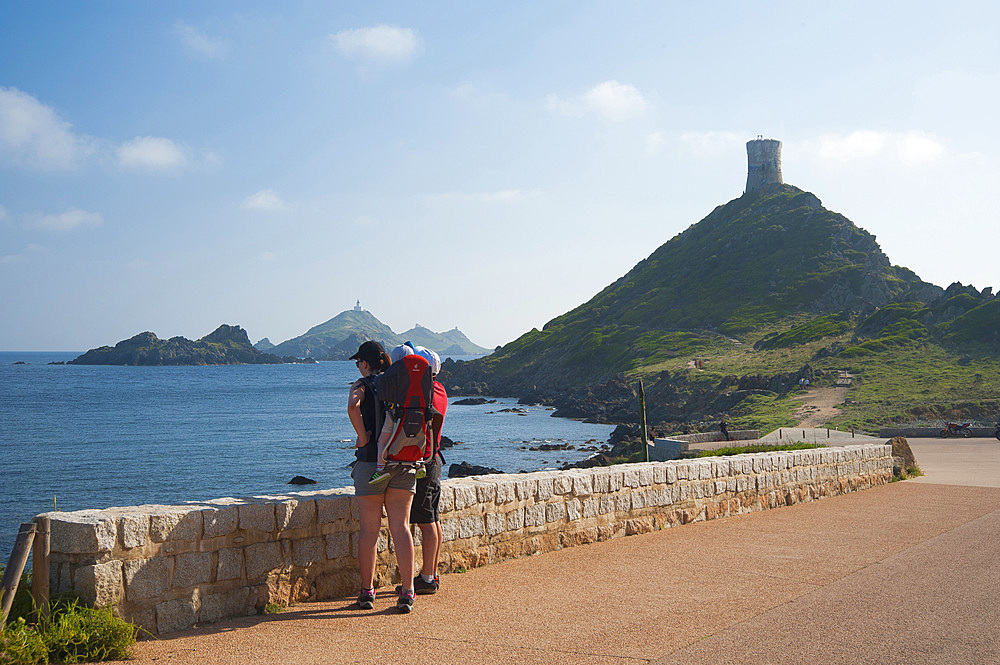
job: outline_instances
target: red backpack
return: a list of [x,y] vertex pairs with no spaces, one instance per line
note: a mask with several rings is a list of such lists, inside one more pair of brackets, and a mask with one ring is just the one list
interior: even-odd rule
[[377,378],[379,399],[387,404],[395,422],[388,446],[386,456],[389,461],[412,463],[426,462],[431,458],[436,437],[433,424],[435,415],[440,416],[432,406],[433,390],[433,380],[428,362],[419,355],[413,354],[404,357],[393,364]]

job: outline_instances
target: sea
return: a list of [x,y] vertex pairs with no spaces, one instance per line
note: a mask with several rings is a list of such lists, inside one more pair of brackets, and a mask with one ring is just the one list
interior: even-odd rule
[[[43,512],[155,504],[284,493],[295,490],[347,487],[352,484],[349,465],[354,459],[354,431],[345,413],[349,386],[360,376],[351,360],[311,364],[153,367],[50,365],[76,358],[79,352],[0,352],[0,561],[7,562],[20,524]],[[578,448],[604,444],[614,427],[554,417],[548,407],[519,405],[512,398],[481,405],[453,405],[462,395],[452,395],[442,433],[459,443],[444,452],[447,464],[464,461],[512,473],[550,468],[589,457],[594,452]],[[299,488],[286,483],[297,474],[316,480],[317,484]],[[568,444],[575,449],[546,452],[529,448],[550,444]]]

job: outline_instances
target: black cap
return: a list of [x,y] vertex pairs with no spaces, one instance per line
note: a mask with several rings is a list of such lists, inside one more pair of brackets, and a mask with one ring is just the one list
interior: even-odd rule
[[365,360],[370,366],[377,367],[382,356],[385,352],[383,347],[378,341],[367,341],[361,344],[357,352],[348,359],[354,360]]

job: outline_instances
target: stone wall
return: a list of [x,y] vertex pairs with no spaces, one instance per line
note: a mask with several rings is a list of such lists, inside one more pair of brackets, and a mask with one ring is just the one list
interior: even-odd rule
[[[147,506],[46,514],[52,519],[51,590],[75,590],[91,603],[116,606],[122,615],[159,634],[229,617],[254,613],[269,603],[284,604],[354,595],[358,587],[358,507],[351,488],[245,499],[225,499],[179,506]],[[886,483],[892,475],[891,447],[879,443],[845,447],[624,465],[567,471],[485,476],[444,481],[441,502],[441,523],[444,536],[440,570],[447,572],[687,523],[782,506]],[[395,584],[394,558],[386,527],[379,540],[376,585]]]
[[[879,437],[892,438],[899,436],[910,438],[940,438],[940,433],[943,427],[918,427],[898,428],[884,427],[879,430]],[[989,438],[994,436],[995,427],[970,427],[971,437]]]
[[754,441],[760,438],[761,434],[760,430],[729,430],[730,440],[726,441],[720,431],[680,435],[676,435],[664,438],[655,438],[648,451],[650,461],[667,461],[692,456],[690,444],[718,443],[721,445],[712,447],[724,447],[732,445],[739,441]]

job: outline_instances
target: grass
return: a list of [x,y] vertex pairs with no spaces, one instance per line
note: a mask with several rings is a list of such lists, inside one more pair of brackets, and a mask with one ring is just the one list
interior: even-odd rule
[[914,465],[908,466],[901,474],[895,475],[892,478],[889,482],[897,482],[924,475],[921,469],[915,463]]
[[264,615],[271,615],[283,613],[289,609],[287,605],[279,603],[268,603],[261,609],[260,613]]
[[126,659],[131,657],[138,627],[116,616],[110,608],[91,608],[84,605],[76,598],[54,597],[51,602],[49,615],[35,624],[31,623],[32,604],[30,594],[30,573],[25,573],[21,578],[7,624],[0,633],[0,665],[33,665],[37,663],[76,663]]
[[748,453],[771,452],[822,448],[827,447],[822,444],[799,442],[788,444],[777,444],[773,445],[759,444],[743,446],[736,446],[718,449],[701,451],[696,457],[728,456]]
[[857,379],[848,393],[848,402],[832,423],[843,428],[874,429],[887,424],[927,422],[935,425],[946,419],[963,419],[989,423],[995,422],[999,407],[997,397],[1000,393],[1000,359],[990,356],[971,358],[963,365],[963,355],[948,351],[932,343],[911,348],[897,348],[850,366]]

